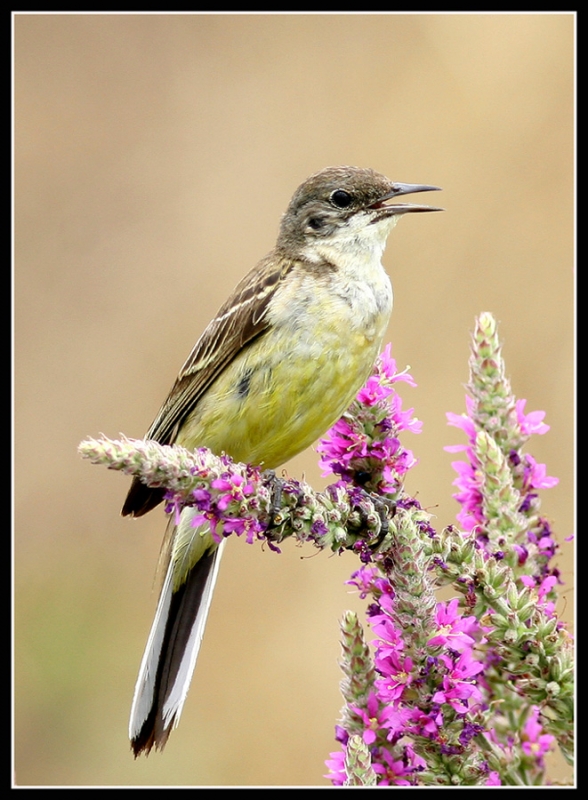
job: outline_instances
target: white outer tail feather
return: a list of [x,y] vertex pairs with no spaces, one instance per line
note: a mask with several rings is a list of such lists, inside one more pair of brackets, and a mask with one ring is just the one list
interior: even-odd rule
[[[154,704],[155,679],[162,654],[161,649],[169,613],[172,595],[172,583],[174,564],[170,561],[158,603],[157,609],[139,671],[134,693],[129,724],[129,739],[134,740],[139,734]],[[214,564],[207,577],[201,600],[176,678],[163,707],[163,729],[167,730],[173,719],[173,727],[177,727],[188,692],[204,632],[219,568],[220,561],[226,540],[223,540],[214,553]]]

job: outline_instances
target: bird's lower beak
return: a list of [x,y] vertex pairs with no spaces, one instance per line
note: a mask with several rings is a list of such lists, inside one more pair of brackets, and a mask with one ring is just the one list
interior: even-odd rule
[[439,191],[441,187],[426,185],[396,183],[392,183],[390,192],[383,196],[370,206],[371,209],[382,211],[384,213],[378,215],[378,219],[384,217],[412,212],[423,211],[439,211],[444,209],[432,206],[413,204],[387,204],[386,201],[404,195],[429,191]]

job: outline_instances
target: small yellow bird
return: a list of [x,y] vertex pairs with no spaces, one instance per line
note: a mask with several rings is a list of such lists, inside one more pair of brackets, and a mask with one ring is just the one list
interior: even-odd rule
[[[281,222],[276,247],[245,276],[200,337],[145,438],[190,449],[205,446],[218,455],[226,453],[235,460],[274,469],[308,447],[343,414],[367,378],[379,352],[392,309],[392,287],[381,261],[388,235],[402,214],[442,209],[422,205],[388,203],[396,197],[413,193],[438,190],[436,186],[395,183],[371,169],[342,166],[327,168],[309,177],[295,192]],[[206,621],[224,542],[219,547],[206,526],[193,526],[194,509],[185,509],[177,526],[170,521],[161,553],[167,570],[136,685],[128,731],[134,755],[164,748],[172,728],[177,725],[189,688]],[[142,516],[163,501],[164,490],[148,487],[135,477],[123,507],[123,515]]]

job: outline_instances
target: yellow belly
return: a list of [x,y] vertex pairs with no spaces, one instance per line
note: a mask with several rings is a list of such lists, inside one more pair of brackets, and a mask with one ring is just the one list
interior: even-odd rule
[[324,298],[319,312],[306,304],[295,325],[276,326],[246,347],[214,383],[182,427],[176,442],[190,449],[205,445],[218,454],[225,452],[235,460],[275,468],[305,449],[330,427],[345,411],[369,375],[380,348],[389,313],[382,314],[376,325],[371,324],[366,332],[354,330],[348,318],[350,312],[341,301],[330,301],[326,308]]

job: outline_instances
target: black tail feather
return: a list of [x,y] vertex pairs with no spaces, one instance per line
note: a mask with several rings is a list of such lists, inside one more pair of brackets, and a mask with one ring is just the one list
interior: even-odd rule
[[166,489],[161,488],[155,488],[148,486],[139,479],[135,477],[131,485],[121,512],[123,516],[132,516],[139,517],[149,512],[163,501]]
[[[169,610],[165,624],[165,630],[158,663],[151,707],[138,733],[130,742],[135,757],[142,753],[148,754],[154,745],[159,751],[164,747],[176,720],[176,712],[164,722],[163,709],[178,677],[202,600],[204,590],[217,554],[215,550],[204,555],[191,569],[186,580],[172,595]],[[188,683],[191,675],[187,677]]]

